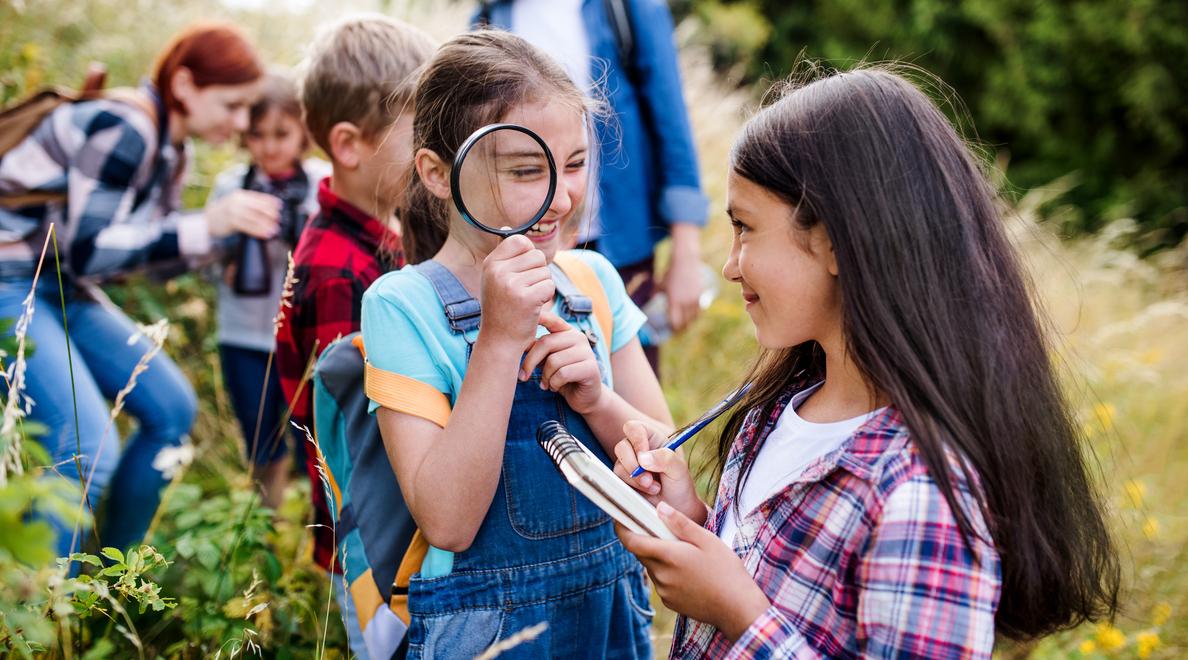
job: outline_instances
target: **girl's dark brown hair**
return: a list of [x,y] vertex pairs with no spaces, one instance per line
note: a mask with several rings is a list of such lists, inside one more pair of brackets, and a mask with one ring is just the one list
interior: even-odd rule
[[[423,148],[432,149],[445,163],[451,163],[458,149],[470,134],[485,125],[495,123],[515,106],[535,100],[558,100],[570,102],[589,118],[601,109],[599,105],[587,99],[558,64],[541,51],[521,38],[501,30],[484,29],[457,36],[441,46],[420,77],[414,99],[413,153]],[[430,194],[414,171],[404,206],[400,211],[405,252],[409,263],[419,263],[432,257],[442,246],[449,232],[449,203]],[[596,171],[595,146],[592,140],[587,159],[592,181]],[[572,216],[581,219],[586,209],[578,209]]]
[[[846,347],[873,388],[886,396],[902,414],[913,441],[954,514],[966,542],[977,535],[970,517],[979,513],[986,520],[1002,564],[1002,592],[996,620],[999,631],[1013,638],[1030,638],[1116,612],[1120,573],[1116,554],[1103,518],[1103,504],[1086,465],[1085,446],[1057,381],[1047,340],[1022,267],[1005,231],[997,195],[969,148],[929,97],[903,76],[882,67],[835,74],[790,89],[747,124],[732,150],[732,171],[772,192],[796,210],[788,220],[805,229],[823,222],[837,259]],[[779,395],[794,384],[824,377],[824,356],[815,341],[763,355],[750,376],[752,390],[727,421],[718,446],[719,470],[749,410],[758,408],[769,415]],[[962,458],[962,471],[973,471],[981,487],[978,512],[964,510],[956,493],[946,449]],[[748,470],[758,448],[750,447],[743,470]]]

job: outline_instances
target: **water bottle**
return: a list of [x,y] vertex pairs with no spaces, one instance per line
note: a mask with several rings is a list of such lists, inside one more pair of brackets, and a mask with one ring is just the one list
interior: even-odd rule
[[[667,297],[664,292],[660,291],[655,293],[652,297],[641,309],[647,317],[646,321],[639,334],[642,346],[658,346],[668,341],[672,334],[672,329],[669,321]],[[699,307],[704,311],[711,305],[718,293],[719,284],[717,275],[714,270],[704,264],[699,264],[699,269],[702,290],[698,300]]]
[[236,294],[242,296],[264,296],[270,294],[271,284],[271,271],[267,249],[267,244],[265,240],[245,235],[241,235],[236,258],[236,270],[233,282],[233,289]]

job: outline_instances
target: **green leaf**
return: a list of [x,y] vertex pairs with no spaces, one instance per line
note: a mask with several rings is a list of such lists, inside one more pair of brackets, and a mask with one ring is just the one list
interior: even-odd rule
[[6,529],[0,539],[0,548],[6,548],[13,558],[20,562],[32,566],[37,566],[51,564],[55,556],[54,544],[56,540],[56,534],[48,522],[38,520],[26,523],[17,523],[15,528]]
[[92,565],[98,567],[102,567],[102,562],[97,556],[86,553],[72,553],[69,557],[70,561],[75,561]]
[[109,546],[104,548],[100,551],[102,555],[114,561],[123,563],[125,559],[123,552],[114,547]]
[[283,573],[283,569],[277,557],[272,553],[264,553],[264,572],[266,581],[271,584],[277,583],[280,579]]
[[221,557],[219,549],[210,540],[201,540],[196,547],[196,553],[199,563],[206,568],[212,570],[217,567]]

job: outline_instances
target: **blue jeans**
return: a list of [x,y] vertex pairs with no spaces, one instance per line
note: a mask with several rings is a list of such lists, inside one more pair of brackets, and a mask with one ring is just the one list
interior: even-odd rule
[[[111,421],[108,404],[127,383],[136,365],[152,346],[150,340],[137,334],[134,324],[123,314],[84,297],[67,283],[65,313],[70,338],[63,327],[62,309],[55,274],[42,275],[28,334],[35,347],[28,359],[25,394],[34,401],[29,417],[49,429],[39,440],[50,455],[55,472],[75,483],[85,484],[89,476],[91,483],[84,496],[93,513],[105,493],[107,497],[105,516],[99,527],[102,545],[124,548],[140,542],[157,508],[166,477],[152,463],[163,448],[179,446],[193,425],[197,407],[196,396],[181,370],[161,351],[137,377],[137,384],[124,400],[124,412],[138,420],[138,429],[121,450],[117,429]],[[0,281],[0,318],[19,318],[31,281]],[[84,531],[60,527],[56,546],[61,557],[80,548]],[[71,386],[70,352],[73,365],[73,394]]]

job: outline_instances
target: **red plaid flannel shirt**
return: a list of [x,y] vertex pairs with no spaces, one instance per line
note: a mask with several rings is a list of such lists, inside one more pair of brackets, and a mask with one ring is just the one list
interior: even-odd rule
[[[334,195],[328,178],[320,182],[318,190],[319,210],[302,233],[294,254],[294,284],[289,307],[281,307],[284,314],[277,336],[276,363],[282,389],[287,400],[292,406],[292,421],[312,431],[312,390],[309,381],[304,379],[307,370],[326,346],[337,338],[359,330],[362,296],[371,283],[385,272],[404,263],[399,236],[381,222]],[[335,551],[331,519],[322,482],[318,472],[315,451],[306,451],[306,467],[312,483],[311,491],[314,509],[314,559],[322,567],[330,569]]]
[[[871,657],[990,658],[994,640],[994,619],[1001,588],[1001,565],[968,483],[955,470],[956,493],[981,538],[972,539],[975,556],[963,542],[952,513],[928,471],[898,411],[890,407],[867,422],[838,449],[813,462],[795,482],[744,516],[732,545],[773,605],[734,643],[711,626],[681,616],[676,623],[672,658],[762,658]],[[781,397],[770,416],[752,410],[732,447],[706,528],[716,533],[734,502],[734,492],[746,452],[756,452],[799,386]],[[950,465],[956,468],[955,456],[950,453]]]

